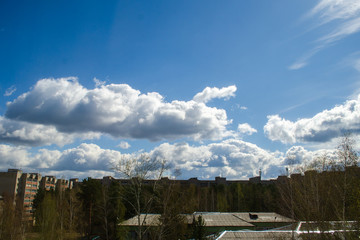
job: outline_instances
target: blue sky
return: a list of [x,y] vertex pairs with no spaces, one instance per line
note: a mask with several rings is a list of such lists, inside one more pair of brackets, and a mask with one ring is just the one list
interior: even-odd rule
[[360,4],[357,0],[241,1],[200,1],[95,1],[43,1],[29,2],[0,1],[0,169],[15,168],[66,177],[78,177],[112,175],[111,167],[121,159],[147,153],[152,158],[165,159],[171,167],[181,169],[182,177],[212,178],[219,175],[233,179],[242,179],[255,176],[261,167],[265,178],[276,177],[289,165],[288,159],[295,159],[296,164],[305,164],[324,154],[332,155],[341,135],[349,130],[357,140],[360,127],[360,34]]

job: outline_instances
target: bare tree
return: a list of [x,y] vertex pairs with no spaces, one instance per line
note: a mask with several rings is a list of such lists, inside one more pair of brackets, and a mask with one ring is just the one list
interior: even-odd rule
[[138,239],[142,239],[147,233],[150,228],[145,226],[147,215],[152,209],[156,195],[152,194],[145,196],[144,187],[144,182],[152,178],[153,182],[147,184],[152,188],[152,193],[155,193],[158,186],[158,181],[162,178],[163,174],[166,169],[166,163],[164,159],[151,157],[149,154],[144,153],[137,156],[123,156],[114,168],[115,171],[119,173],[124,177],[129,179],[131,184],[124,189],[129,192],[123,199],[131,206],[137,217],[137,230],[136,230]]
[[357,220],[360,212],[360,205],[358,201],[360,194],[360,169],[358,165],[358,157],[354,147],[355,144],[353,139],[349,134],[345,134],[341,139],[337,149],[337,157],[330,157],[323,155],[308,165],[303,167],[299,174],[292,174],[289,179],[287,176],[282,183],[278,183],[278,188],[282,202],[281,206],[286,207],[284,210],[287,214],[295,219],[310,221],[315,221],[317,226],[322,232],[321,237],[327,240],[326,231],[330,229],[329,221],[341,221],[342,228],[344,236],[350,235],[355,232],[346,230],[353,226],[346,221],[353,220]]
[[338,188],[342,197],[342,220],[345,221],[346,219],[346,205],[349,185],[351,181],[349,174],[349,167],[356,166],[357,166],[358,162],[358,156],[354,149],[354,145],[355,143],[353,138],[352,138],[350,133],[345,133],[341,140],[339,145],[338,148],[338,164],[334,165],[340,169],[337,169],[343,172],[341,179],[341,183],[338,186]]

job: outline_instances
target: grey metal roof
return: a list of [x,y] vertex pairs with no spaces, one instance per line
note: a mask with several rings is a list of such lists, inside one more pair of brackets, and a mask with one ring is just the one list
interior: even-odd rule
[[285,232],[277,231],[268,231],[264,232],[256,231],[225,231],[216,239],[219,240],[223,240],[240,239],[244,239],[253,240],[251,239],[258,240],[264,239],[277,240],[281,239],[283,240],[292,239],[293,234],[292,232],[284,231]]
[[[140,217],[140,225],[145,226],[156,226],[160,224],[160,223],[159,219],[161,215],[159,214],[141,214]],[[129,226],[138,226],[138,216],[135,216],[131,218],[120,223],[120,225]]]
[[[285,217],[276,213],[247,213],[249,212],[241,213],[235,213],[213,212],[196,212],[192,214],[180,214],[184,216],[188,224],[192,223],[194,217],[196,218],[201,215],[203,219],[206,226],[211,227],[222,227],[226,226],[231,227],[254,227],[253,223],[263,223],[286,222],[293,223],[294,220]],[[151,226],[149,225],[155,226],[160,224],[159,218],[162,215],[158,214],[141,214],[140,219],[141,222],[145,221],[142,225]],[[138,220],[137,216],[136,216],[121,223],[121,225],[132,226],[138,226]]]
[[191,215],[191,222],[192,220],[192,216],[196,218],[201,215],[203,219],[206,226],[217,226],[246,227],[254,227],[254,225],[243,220],[235,216],[234,214],[230,213],[195,213],[194,215]]
[[236,216],[242,219],[247,222],[253,223],[262,222],[260,223],[269,222],[286,222],[290,223],[294,222],[294,220],[281,215],[274,212],[242,212],[240,213],[232,213]]

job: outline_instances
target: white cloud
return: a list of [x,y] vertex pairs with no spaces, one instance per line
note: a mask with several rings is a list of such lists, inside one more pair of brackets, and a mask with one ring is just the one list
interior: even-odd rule
[[97,145],[84,143],[75,148],[67,149],[61,152],[57,150],[40,149],[36,152],[32,152],[30,148],[22,147],[18,147],[7,145],[0,145],[0,164],[1,168],[27,168],[36,169],[39,171],[86,171],[94,170],[99,171],[110,171],[114,164],[123,155],[118,151],[107,149],[102,149]]
[[[207,178],[213,178],[220,175],[229,179],[246,179],[257,175],[260,168],[264,178],[275,178],[284,172],[285,167],[289,167],[298,168],[307,166],[316,159],[325,155],[330,158],[336,159],[336,150],[322,150],[310,151],[300,146],[293,146],[287,151],[285,155],[279,152],[270,152],[250,143],[235,139],[229,139],[220,142],[197,146],[192,146],[186,143],[178,143],[174,144],[164,143],[156,147],[148,153],[151,158],[159,158],[167,160],[167,164],[173,169],[177,168],[183,170],[180,179],[187,179],[192,177]],[[108,175],[120,177],[121,176],[112,170],[112,169],[119,160],[125,158],[129,158],[138,156],[136,153],[132,154],[123,154],[118,151],[107,149],[103,149],[94,144],[87,144],[83,143],[77,147],[68,149],[62,151],[45,149],[33,150],[29,148],[6,145],[0,145],[0,169],[6,170],[8,168],[20,168],[27,172],[39,172],[44,175],[54,175],[58,177],[74,178],[76,177],[82,179],[89,177],[101,178]]]
[[93,77],[94,84],[95,82],[95,84],[96,89],[97,87],[105,85],[106,81],[102,81],[98,79],[95,77],[94,79]]
[[[332,161],[336,161],[337,157],[337,152],[336,148],[334,149],[321,149],[313,151],[310,151],[301,146],[293,146],[286,152],[285,157],[285,165],[287,165],[290,172],[297,171],[303,171],[309,169],[309,168],[314,169],[323,170],[327,168]],[[325,162],[322,162],[324,158]]]
[[127,142],[123,141],[122,140],[118,146],[119,147],[123,149],[127,149],[131,147],[131,145]]
[[[228,139],[220,142],[194,146],[184,143],[178,143],[174,144],[164,143],[156,147],[147,153],[153,159],[157,158],[166,160],[168,165],[173,169],[179,169],[183,170],[182,174],[179,178],[186,179],[193,177],[206,178],[213,178],[220,175],[229,179],[246,179],[257,175],[261,168],[263,178],[274,178],[283,173],[286,166],[295,167],[307,166],[314,161],[317,157],[325,156],[336,159],[336,150],[322,150],[310,151],[301,146],[293,146],[285,154],[278,152],[272,152],[261,148],[251,143],[236,139]],[[80,179],[88,177],[121,176],[111,169],[122,159],[136,157],[140,153],[124,154],[115,150],[101,148],[97,145],[83,143],[77,147],[68,149],[61,151],[56,150],[40,149],[35,151],[25,147],[18,147],[7,145],[0,145],[0,168],[4,170],[8,168],[21,168],[25,171],[39,172],[45,175],[65,176],[69,178],[79,177]]]
[[325,110],[317,114],[311,118],[300,119],[294,122],[289,120],[284,119],[277,115],[268,116],[268,121],[264,127],[264,131],[268,138],[274,141],[276,140],[285,143],[289,143],[291,144],[299,142],[327,142],[333,139],[341,136],[346,132],[358,133],[360,130],[360,95],[355,99],[346,101],[344,104],[336,106],[329,110]]
[[321,0],[309,13],[308,15],[311,16],[318,15],[320,19],[322,19],[321,25],[335,20],[344,20],[358,16],[360,12],[360,2],[357,0]]
[[238,126],[238,130],[240,133],[240,134],[244,135],[244,134],[248,135],[252,135],[253,133],[257,133],[257,130],[251,127],[248,123],[243,123],[245,124],[239,124]]
[[355,61],[354,59],[353,66],[356,70],[360,72],[360,59],[356,59]]
[[11,143],[17,145],[23,145],[36,146],[56,144],[62,146],[73,142],[75,138],[88,139],[98,138],[100,135],[96,133],[89,132],[85,133],[64,133],[58,132],[54,126],[47,126],[39,124],[34,124],[20,121],[12,120],[7,119],[0,116],[0,142],[7,143]]
[[297,70],[302,68],[306,66],[307,64],[307,59],[301,59],[299,60],[288,67],[289,70]]
[[212,143],[207,145],[195,146],[191,146],[187,143],[175,144],[164,143],[150,152],[151,156],[158,156],[170,161],[171,166],[186,170],[185,174],[180,177],[187,178],[196,176],[205,177],[213,177],[221,175],[228,178],[235,179],[244,179],[257,175],[260,168],[262,169],[265,177],[276,177],[282,168],[284,159],[281,153],[268,151],[260,148],[254,144],[234,139],[230,139],[217,143]]
[[[220,142],[197,146],[192,146],[186,143],[180,143],[174,144],[164,143],[155,148],[148,153],[151,158],[161,158],[167,160],[167,162],[173,169],[178,168],[184,170],[181,178],[186,179],[191,177],[210,178],[221,175],[230,179],[245,179],[257,175],[260,167],[262,169],[265,177],[276,177],[280,172],[283,167],[284,161],[283,155],[277,152],[270,152],[250,143],[234,139],[230,139]],[[4,145],[0,145],[0,169],[20,167],[25,170],[40,172],[44,174],[65,175],[69,177],[78,177],[78,175],[86,177],[86,174],[95,174],[114,175],[111,168],[122,158],[134,157],[138,154],[123,154],[118,151],[107,149],[103,149],[94,144],[87,144],[83,143],[77,147],[61,151],[55,150],[42,149],[35,151],[29,148]]]
[[311,50],[306,53],[299,59],[288,68],[291,70],[296,70],[305,67],[308,63],[309,59],[314,55],[320,50],[348,36],[356,33],[360,31],[360,1],[356,0],[322,0],[307,14],[307,18],[317,18],[320,23],[317,27],[332,23],[335,27],[333,27],[331,32],[329,32],[317,40],[317,45]]
[[4,96],[10,96],[17,90],[15,86],[14,85],[12,86],[5,91]]
[[329,34],[322,37],[318,40],[320,42],[331,43],[339,40],[349,35],[356,33],[360,30],[360,17],[346,22],[345,23],[338,27],[330,33]]
[[27,165],[27,162],[29,157],[28,148],[24,147],[17,147],[6,145],[1,145],[0,143],[0,168],[4,169],[11,168],[21,168]]
[[[60,79],[42,79],[28,92],[20,96],[12,102],[7,103],[8,108],[5,114],[7,118],[55,127],[59,132],[74,133],[94,132],[110,134],[115,137],[134,138],[140,138],[153,140],[174,139],[189,137],[196,140],[207,139],[220,139],[233,134],[225,128],[232,121],[227,119],[226,110],[206,106],[203,102],[175,100],[171,102],[165,102],[162,96],[155,92],[143,94],[126,84],[109,84],[90,90],[79,84],[76,78],[62,78]],[[214,94],[212,90],[202,92],[202,100],[208,100],[214,97],[230,97],[237,88],[231,85],[226,91],[222,90]]]
[[96,170],[109,171],[114,165],[116,161],[120,159],[121,153],[117,151],[113,150],[105,149],[101,149],[98,145],[94,144],[87,144],[83,143],[76,148],[69,149],[62,152],[58,160],[51,168],[55,170],[75,170],[79,171],[90,170]]
[[215,98],[225,98],[226,100],[230,98],[235,96],[235,93],[237,89],[235,85],[232,85],[232,86],[221,88],[221,89],[214,87],[213,88],[207,87],[201,92],[196,94],[193,99],[196,102],[202,103],[206,103]]

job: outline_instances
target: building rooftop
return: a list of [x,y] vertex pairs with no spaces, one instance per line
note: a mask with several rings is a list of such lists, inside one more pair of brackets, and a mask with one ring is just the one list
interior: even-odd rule
[[300,221],[294,229],[290,230],[285,230],[285,228],[260,231],[245,230],[231,231],[226,230],[222,232],[216,240],[246,239],[248,240],[273,239],[281,239],[285,240],[296,239],[310,239],[314,238],[318,239],[319,235],[323,239],[345,239],[345,236],[351,237],[348,239],[354,239],[353,237],[359,238],[359,231],[356,227],[355,222],[330,221],[320,222],[306,222]]
[[237,239],[258,240],[277,240],[281,239],[284,240],[293,239],[293,233],[290,231],[225,231],[215,240],[228,240]]
[[[274,223],[278,222],[291,224],[295,221],[273,212],[268,213],[262,212],[254,213],[244,212],[236,213],[214,212],[195,212],[192,214],[181,214],[184,218],[187,224],[191,224],[194,217],[196,218],[200,215],[203,219],[206,227],[246,227],[253,228],[255,223]],[[140,214],[140,221],[143,222],[145,218],[144,225],[149,226],[155,226],[160,224],[160,214]],[[121,223],[121,225],[132,226],[138,226],[138,216],[133,217]],[[255,216],[257,216],[255,220]]]
[[[156,226],[160,224],[160,220],[159,219],[161,215],[159,214],[140,214],[140,219],[141,225],[146,226]],[[120,223],[120,225],[129,226],[138,226],[138,216],[135,216],[131,218]]]
[[188,223],[192,223],[193,217],[197,218],[198,216],[202,216],[203,219],[206,226],[212,227],[219,226],[219,227],[226,226],[233,227],[231,226],[242,227],[254,227],[254,225],[243,220],[232,213],[193,213],[195,214],[191,214],[187,217],[188,219]]
[[240,213],[232,213],[236,216],[247,222],[251,223],[262,222],[288,222],[290,223],[295,221],[291,219],[281,215],[274,212],[242,212]]

